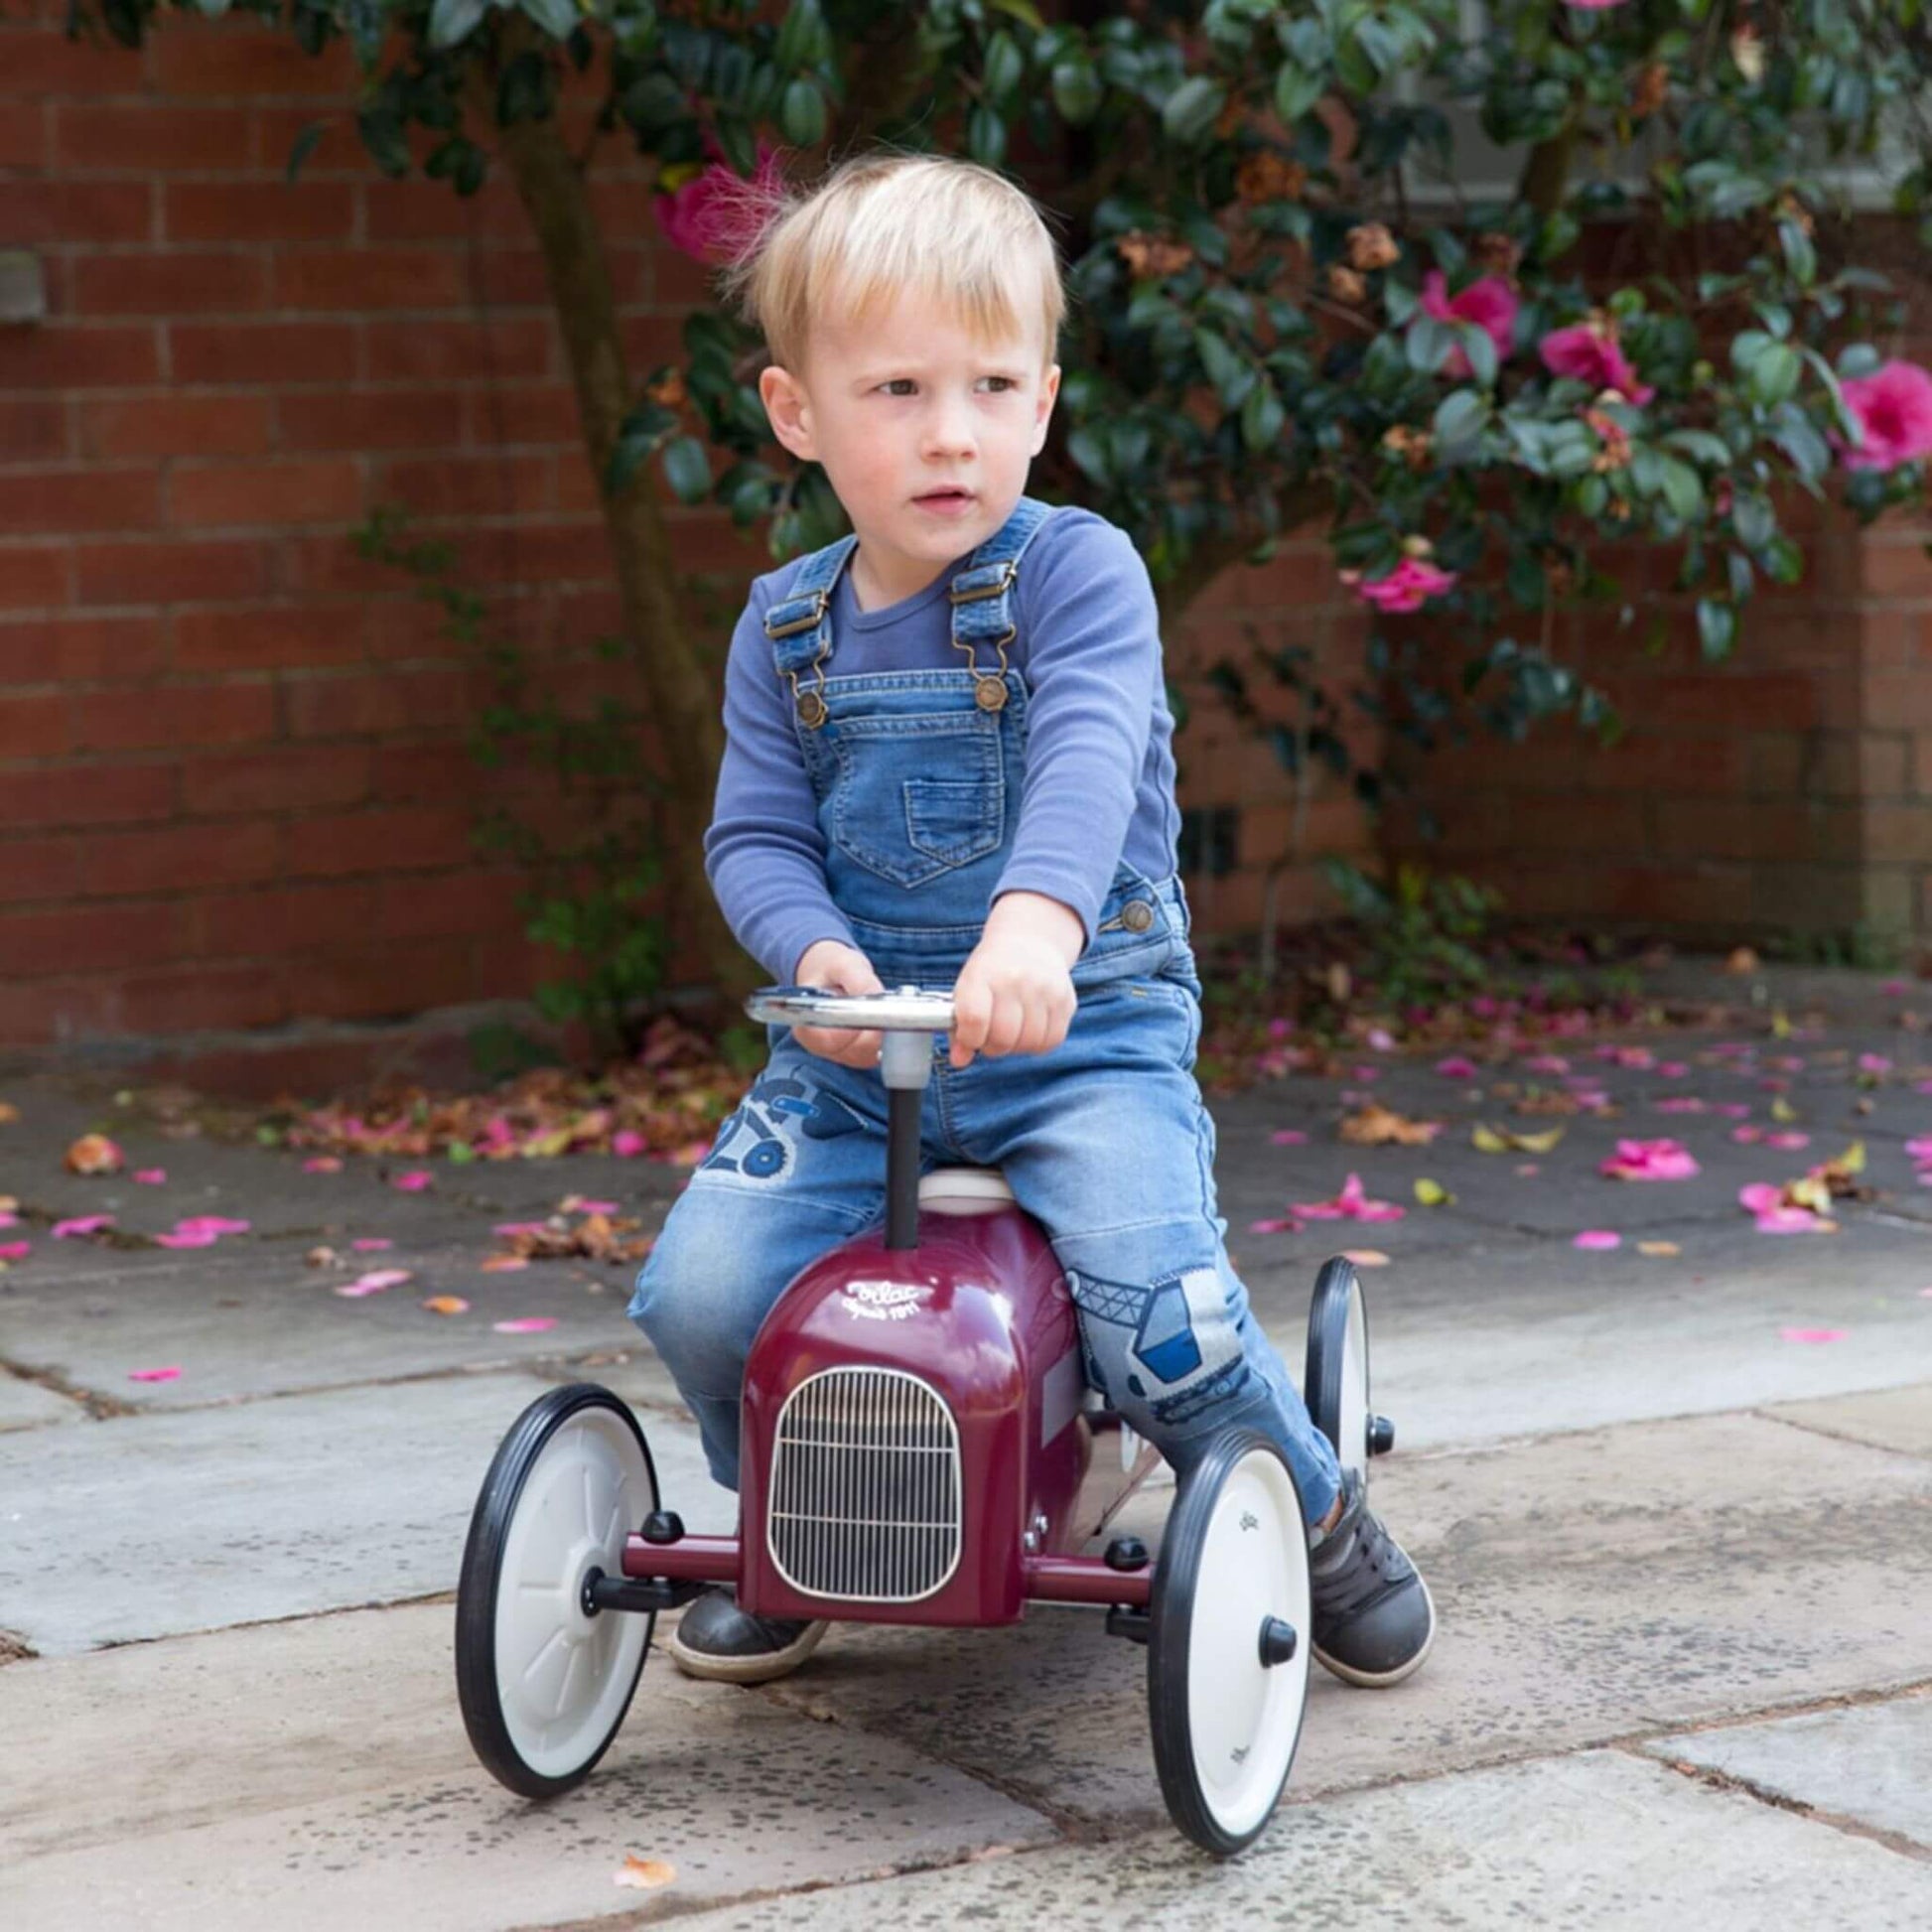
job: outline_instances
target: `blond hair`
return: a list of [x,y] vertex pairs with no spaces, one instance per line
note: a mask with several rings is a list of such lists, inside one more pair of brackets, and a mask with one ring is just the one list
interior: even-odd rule
[[931,300],[986,343],[1010,340],[1036,320],[1042,329],[1043,364],[1052,362],[1065,304],[1056,251],[1040,210],[1026,193],[987,167],[950,158],[874,151],[844,163],[808,193],[773,192],[755,239],[724,273],[725,291],[761,332],[775,363],[794,370],[802,367],[812,325],[832,317],[859,325],[892,301],[908,295]]

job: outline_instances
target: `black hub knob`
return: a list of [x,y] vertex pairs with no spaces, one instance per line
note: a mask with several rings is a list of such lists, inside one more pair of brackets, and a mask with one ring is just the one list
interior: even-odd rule
[[1111,1540],[1104,1553],[1104,1560],[1109,1568],[1121,1573],[1137,1572],[1146,1568],[1151,1560],[1147,1545],[1138,1537],[1124,1534]]
[[680,1541],[685,1533],[681,1518],[676,1512],[655,1510],[645,1517],[640,1529],[640,1537],[647,1543],[660,1546],[674,1544]]
[[1394,1425],[1390,1419],[1382,1416],[1372,1415],[1368,1418],[1367,1447],[1370,1456],[1388,1453],[1394,1448],[1395,1434]]
[[1271,1668],[1291,1661],[1297,1653],[1299,1639],[1295,1628],[1280,1618],[1271,1616],[1264,1619],[1260,1627],[1259,1640],[1259,1658],[1264,1668]]

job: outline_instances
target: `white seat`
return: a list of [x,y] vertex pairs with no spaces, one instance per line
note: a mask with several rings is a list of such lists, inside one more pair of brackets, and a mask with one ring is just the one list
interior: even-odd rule
[[935,1213],[972,1216],[997,1212],[1014,1202],[1015,1196],[998,1169],[971,1167],[946,1167],[933,1169],[921,1176],[918,1188],[918,1206]]

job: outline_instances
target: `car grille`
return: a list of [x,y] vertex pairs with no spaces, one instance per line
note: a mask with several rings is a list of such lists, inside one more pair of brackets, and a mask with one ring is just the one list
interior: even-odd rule
[[946,1403],[926,1382],[901,1370],[857,1366],[823,1370],[793,1389],[777,1420],[765,1533],[772,1561],[785,1581],[801,1593],[869,1602],[911,1602],[943,1587],[959,1561],[961,1536],[959,1434]]

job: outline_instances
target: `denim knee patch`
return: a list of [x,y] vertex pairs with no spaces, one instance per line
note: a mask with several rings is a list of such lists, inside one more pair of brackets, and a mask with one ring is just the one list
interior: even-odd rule
[[1140,1411],[1157,1424],[1176,1426],[1240,1394],[1249,1376],[1243,1342],[1218,1266],[1210,1260],[1161,1274],[1144,1284],[1127,1283],[1069,1268],[1067,1281],[1080,1317],[1088,1361],[1105,1393],[1124,1412]]

